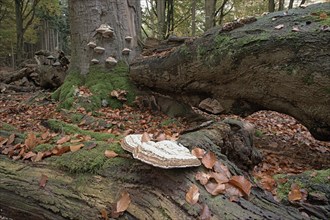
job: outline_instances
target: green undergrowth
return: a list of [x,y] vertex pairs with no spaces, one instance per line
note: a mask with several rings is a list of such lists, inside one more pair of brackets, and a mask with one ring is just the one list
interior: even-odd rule
[[1,130],[10,131],[18,131],[18,129],[14,126],[10,124],[4,122],[0,122],[0,128]]
[[[308,193],[315,192],[319,192],[319,190],[323,189],[326,185],[330,186],[330,181],[328,178],[330,175],[330,169],[326,169],[328,170],[307,171],[303,173],[295,175],[291,175],[281,174],[275,175],[274,178],[276,181],[278,186],[277,191],[277,197],[281,200],[287,201],[288,195],[291,190],[291,185],[294,183],[298,185],[302,189],[306,189]],[[281,183],[280,179],[287,179],[286,183]],[[330,190],[330,187],[329,189],[326,190]]]
[[[72,70],[68,75],[63,85],[57,90],[53,93],[52,98],[59,101],[59,108],[63,108],[67,109],[80,107],[84,107],[88,111],[92,111],[101,107],[102,100],[106,100],[109,106],[113,108],[118,108],[122,107],[123,103],[116,99],[110,96],[111,91],[120,89],[121,90],[125,90],[128,92],[126,97],[128,104],[132,104],[135,98],[136,89],[130,81],[128,76],[129,70],[128,66],[125,63],[119,62],[116,67],[110,70],[100,66],[95,65],[90,67],[89,72],[86,76],[80,75],[78,71]],[[78,96],[75,94],[77,90],[80,86],[84,86],[88,88],[93,95],[86,97],[82,96]]]
[[96,140],[102,141],[107,140],[111,138],[115,138],[115,135],[108,133],[104,133],[96,132],[85,130],[80,129],[78,126],[70,124],[60,121],[53,119],[49,119],[47,122],[50,129],[55,131],[64,133],[69,134],[77,134],[88,135],[95,139]]

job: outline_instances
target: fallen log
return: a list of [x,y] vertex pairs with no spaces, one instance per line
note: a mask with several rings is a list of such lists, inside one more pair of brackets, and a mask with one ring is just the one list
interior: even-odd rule
[[312,5],[305,8],[291,10],[286,14],[279,12],[269,14],[255,21],[250,19],[248,24],[237,22],[227,24],[221,28],[214,28],[195,40],[186,41],[185,44],[165,53],[155,53],[150,56],[137,58],[130,66],[130,76],[136,84],[156,92],[169,95],[197,107],[203,100],[210,98],[219,102],[224,110],[222,113],[232,113],[245,116],[260,110],[272,110],[293,116],[306,126],[315,138],[321,140],[330,140],[330,64],[329,60],[330,54],[330,31],[325,25],[325,20],[320,17],[320,11],[330,11],[330,3]]
[[17,81],[18,80],[24,78],[22,77],[27,77],[32,73],[34,72],[36,68],[34,67],[26,67],[17,71],[11,72],[3,72],[0,76],[0,81],[7,84],[13,82]]

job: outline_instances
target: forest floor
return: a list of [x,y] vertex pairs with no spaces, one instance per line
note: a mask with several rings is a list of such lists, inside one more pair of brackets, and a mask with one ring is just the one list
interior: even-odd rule
[[[92,130],[98,132],[107,134],[122,135],[147,132],[149,133],[162,132],[170,139],[176,139],[181,131],[189,127],[189,124],[178,119],[172,119],[160,113],[154,113],[147,111],[142,111],[136,108],[125,106],[121,109],[114,110],[110,108],[103,108],[91,114],[82,109],[70,110],[70,118],[67,111],[56,108],[58,104],[50,99],[50,93],[45,92],[25,93],[11,93],[7,91],[6,93],[0,93],[0,132],[5,127],[12,126],[18,129],[14,132],[27,133],[40,133],[44,144],[48,140],[45,136],[57,136],[61,137],[61,132],[50,131],[45,127],[43,122],[49,119],[54,119],[71,124],[75,124],[84,130]],[[276,187],[271,185],[270,179],[276,174],[296,174],[308,170],[330,169],[330,143],[315,140],[304,126],[290,116],[270,111],[260,111],[242,119],[255,125],[255,145],[261,152],[263,156],[263,161],[254,170],[254,176],[259,179],[262,186],[276,194]],[[219,121],[227,117],[234,118],[239,118],[233,115],[225,115],[217,116],[205,115],[211,119]],[[9,154],[5,150],[5,138],[0,136],[0,153]],[[93,121],[89,121],[84,117],[77,118],[71,117],[73,114],[93,117]],[[19,157],[11,155],[14,160],[24,159],[30,159],[26,154]],[[77,146],[78,142],[73,142]],[[62,141],[58,140],[57,144]],[[113,125],[110,127],[106,125]],[[62,140],[64,142],[69,140]]]

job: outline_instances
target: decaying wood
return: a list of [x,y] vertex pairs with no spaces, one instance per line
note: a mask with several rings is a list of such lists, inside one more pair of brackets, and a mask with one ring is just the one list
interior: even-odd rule
[[[330,3],[310,5],[304,9],[290,10],[287,16],[283,12],[271,13],[250,24],[242,24],[239,28],[226,30],[219,28],[214,28],[200,38],[162,54],[149,54],[153,56],[137,58],[130,66],[130,76],[136,84],[160,93],[168,94],[177,99],[197,107],[203,99],[210,98],[218,101],[224,109],[224,113],[232,113],[246,116],[259,110],[273,110],[293,116],[306,126],[315,138],[322,140],[330,140],[330,95],[329,91],[330,79],[329,71],[330,67],[330,43],[329,32],[323,27],[317,11],[330,9]],[[285,27],[279,30],[274,27],[283,23]],[[299,25],[299,31],[293,28]]]
[[[239,202],[232,202],[224,195],[213,197],[195,180],[195,176],[198,171],[206,172],[204,167],[179,169],[162,169],[148,165],[132,158],[119,158],[120,163],[116,162],[94,175],[86,174],[72,175],[56,169],[48,165],[52,162],[47,160],[42,163],[15,162],[0,155],[0,197],[7,200],[0,199],[0,206],[8,208],[8,206],[24,213],[28,210],[30,214],[24,219],[97,219],[100,215],[102,209],[106,209],[109,214],[121,191],[127,191],[130,195],[132,202],[122,218],[137,219],[197,219],[203,204],[207,204],[213,215],[213,219],[299,219],[303,218],[297,209],[288,207],[278,203],[270,196],[258,187],[254,186],[248,200],[240,197]],[[181,136],[179,142],[190,148],[198,145],[203,148],[215,152],[219,160],[226,164],[234,175],[243,175],[244,172],[228,159],[231,155],[227,156],[221,153],[231,139],[236,147],[247,140],[239,138],[241,128],[232,129],[228,123],[213,123],[209,127],[205,127],[195,132],[189,132]],[[185,195],[192,184],[197,185],[200,192],[199,203],[193,206],[188,204],[185,200]],[[46,175],[48,180],[45,187],[39,187],[39,181],[42,175]],[[253,155],[249,153],[249,160],[254,164]],[[255,151],[250,145],[250,152]],[[237,151],[243,150],[237,147]]]
[[18,92],[32,92],[36,90],[36,88],[34,87],[29,87],[19,86],[8,84],[0,83],[0,92],[3,92],[7,90],[10,90]]
[[35,71],[35,67],[26,67],[17,71],[11,72],[3,72],[0,76],[0,81],[7,84],[18,80],[24,78],[22,77],[27,77],[32,73]]

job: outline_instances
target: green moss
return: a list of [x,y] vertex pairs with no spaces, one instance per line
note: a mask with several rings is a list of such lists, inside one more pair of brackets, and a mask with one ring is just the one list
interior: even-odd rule
[[105,150],[112,150],[118,153],[123,153],[123,151],[119,144],[108,144],[104,142],[97,142],[98,144],[96,147],[90,150],[82,149],[75,152],[66,153],[55,159],[55,165],[72,173],[97,173],[98,170],[101,169],[106,161],[116,159],[114,158],[109,159],[104,156]]
[[161,126],[168,126],[172,124],[176,124],[179,122],[174,118],[169,118],[167,119],[166,119],[161,122]]
[[[116,99],[110,96],[111,91],[116,89],[125,90],[128,92],[127,97],[127,103],[132,104],[135,99],[135,95],[136,89],[129,79],[128,74],[129,70],[127,65],[123,62],[119,62],[116,67],[110,70],[100,66],[90,66],[89,73],[85,76],[80,75],[77,71],[71,71],[65,81],[63,85],[56,91],[52,94],[52,98],[59,100],[60,104],[59,107],[62,108],[69,109],[73,107],[84,107],[88,111],[92,111],[101,107],[102,100],[106,100],[112,108],[118,108],[122,107],[123,103]],[[79,97],[75,96],[76,89],[83,85],[88,87],[92,94],[92,96],[88,97]]]
[[17,131],[19,130],[15,127],[9,124],[4,122],[0,122],[0,128],[1,130],[10,131]]
[[53,149],[54,147],[54,145],[50,144],[41,144],[37,146],[33,149],[33,152],[41,152]]
[[74,113],[76,114],[72,114],[70,115],[70,119],[72,122],[73,123],[77,124],[81,122],[84,117],[84,115],[82,114]]
[[50,128],[55,131],[67,133],[65,134],[77,134],[88,135],[97,140],[107,140],[115,137],[113,134],[96,132],[85,130],[80,129],[78,126],[70,124],[68,124],[64,122],[52,119],[51,119],[47,121]]
[[310,73],[306,74],[303,78],[303,82],[307,85],[310,85],[314,83],[314,78],[312,74]]
[[181,55],[182,55],[186,58],[190,58],[191,56],[191,52],[190,52],[188,47],[186,46],[188,45],[182,45],[181,47],[180,45],[179,52]]
[[[318,184],[330,184],[329,175],[330,177],[330,169],[325,170],[310,171],[306,171],[306,175],[310,177],[310,179],[311,183]],[[314,172],[316,172],[316,175],[310,175]]]
[[257,129],[256,128],[254,136],[255,135],[257,137],[262,137],[264,135],[262,131]]

